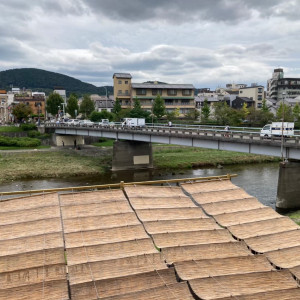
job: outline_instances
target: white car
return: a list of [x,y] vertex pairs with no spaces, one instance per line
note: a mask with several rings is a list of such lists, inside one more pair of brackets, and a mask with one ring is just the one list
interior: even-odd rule
[[94,122],[93,122],[89,120],[81,120],[79,123],[80,126],[86,127],[90,127],[94,125]]
[[69,126],[79,125],[80,120],[76,119],[70,119],[65,123]]

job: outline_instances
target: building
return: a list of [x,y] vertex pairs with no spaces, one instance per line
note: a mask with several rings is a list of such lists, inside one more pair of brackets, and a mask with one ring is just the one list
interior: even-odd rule
[[232,108],[237,109],[242,109],[244,105],[245,102],[247,106],[247,108],[252,107],[255,105],[255,101],[254,100],[247,97],[236,97],[236,99],[232,101],[231,106]]
[[53,93],[57,93],[58,94],[63,98],[65,105],[67,104],[67,100],[66,91],[63,87],[54,87]]
[[9,111],[8,96],[6,90],[0,90],[0,124],[4,124],[8,122],[9,120]]
[[253,86],[249,87],[239,88],[239,97],[246,97],[254,101],[254,107],[257,108],[261,108],[262,106],[262,101],[264,98],[264,87],[262,86]]
[[92,94],[90,97],[91,99],[95,104],[95,109],[99,112],[106,110],[106,111],[111,112],[114,106],[115,102],[113,98],[113,96],[105,97],[107,96],[101,96],[96,94]]
[[117,73],[113,74],[114,97],[115,101],[118,98],[122,107],[123,108],[127,108],[132,106],[131,99],[131,81],[132,77],[131,74],[127,73]]

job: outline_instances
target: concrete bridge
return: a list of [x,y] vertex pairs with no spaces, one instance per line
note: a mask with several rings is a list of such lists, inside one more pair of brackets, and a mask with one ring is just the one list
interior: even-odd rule
[[63,124],[46,123],[45,130],[56,134],[56,141],[57,145],[73,145],[74,142],[77,145],[84,143],[84,136],[115,139],[113,154],[112,170],[117,170],[145,168],[149,168],[153,167],[152,151],[152,143],[170,144],[240,152],[281,157],[284,158],[280,165],[276,206],[278,210],[300,209],[300,202],[299,198],[300,190],[300,135],[296,135],[290,138],[272,137],[270,140],[260,136],[259,131],[244,130],[232,130],[228,132],[223,129],[199,126],[186,127],[178,126],[169,127],[165,126],[148,126],[141,128],[125,128],[120,125],[108,126],[107,127],[96,125],[90,127],[74,126]]

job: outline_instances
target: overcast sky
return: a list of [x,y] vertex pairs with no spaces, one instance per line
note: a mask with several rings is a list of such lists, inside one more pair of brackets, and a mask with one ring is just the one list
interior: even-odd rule
[[37,68],[61,73],[98,86],[112,85],[112,75],[116,72],[132,73],[134,83],[150,80],[156,80],[172,83],[192,83],[196,88],[205,87],[215,88],[230,83],[249,83],[256,82],[265,86],[274,68],[283,67],[286,77],[300,77],[300,0],[78,0],[0,0],[0,71],[16,68]]

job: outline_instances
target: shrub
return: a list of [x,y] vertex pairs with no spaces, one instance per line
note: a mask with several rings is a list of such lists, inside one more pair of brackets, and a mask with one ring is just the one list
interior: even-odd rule
[[41,141],[39,139],[35,138],[31,138],[27,137],[23,138],[13,138],[2,136],[0,136],[0,146],[6,146],[25,147],[36,147],[40,145],[41,143]]
[[22,130],[27,131],[36,130],[37,128],[38,127],[34,124],[30,123],[28,124],[21,124],[20,126]]

